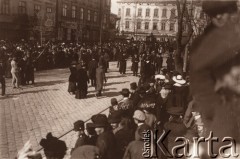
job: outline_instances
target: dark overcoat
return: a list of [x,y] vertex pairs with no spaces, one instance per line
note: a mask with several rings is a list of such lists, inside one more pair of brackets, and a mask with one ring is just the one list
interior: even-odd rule
[[96,70],[96,89],[97,91],[101,91],[103,88],[105,77],[105,73],[103,68],[102,67],[98,67]]

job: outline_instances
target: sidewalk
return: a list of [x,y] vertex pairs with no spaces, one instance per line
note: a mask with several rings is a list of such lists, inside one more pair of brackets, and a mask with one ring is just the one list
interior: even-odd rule
[[[132,82],[137,82],[138,78],[131,75],[130,68],[130,62],[128,62],[128,69],[126,75],[120,75],[117,66],[117,62],[111,62],[109,73],[107,73],[108,82],[103,93],[104,97],[99,99],[95,98],[95,91],[93,87],[89,88],[88,98],[80,100],[76,99],[67,92],[69,72],[69,69],[59,69],[36,72],[36,84],[33,86],[25,86],[20,89],[11,89],[10,80],[7,80],[7,84],[6,93],[9,95],[5,97],[0,97],[0,159],[11,159],[15,157],[18,149],[19,151],[27,140],[31,141],[34,150],[41,148],[39,144],[40,140],[46,137],[47,132],[51,132],[54,136],[58,137],[72,129],[75,121],[80,119],[84,121],[88,119],[93,115],[108,107],[110,104],[110,99],[114,97],[118,99],[122,99],[118,92],[123,88],[129,88],[129,84]],[[75,132],[71,132],[62,138],[60,138],[66,142],[68,148],[72,148],[76,142],[77,136]],[[66,154],[66,158],[70,157]]]

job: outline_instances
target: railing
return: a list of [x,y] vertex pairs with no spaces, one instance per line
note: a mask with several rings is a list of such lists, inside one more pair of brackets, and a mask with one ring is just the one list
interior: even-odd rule
[[[74,130],[75,129],[72,129],[68,131],[62,135],[57,138],[59,139],[65,136]],[[111,106],[108,106],[108,107],[104,109],[98,113],[96,114],[100,114],[109,109]],[[85,121],[83,122],[85,123],[91,120],[91,118],[90,118]],[[37,152],[41,151],[43,148],[41,148],[37,150]],[[122,98],[121,100],[117,101],[119,102],[123,100]]]

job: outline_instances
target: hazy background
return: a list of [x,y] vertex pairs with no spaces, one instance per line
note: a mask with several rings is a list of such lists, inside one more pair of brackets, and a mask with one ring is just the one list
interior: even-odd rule
[[119,13],[118,12],[117,3],[118,0],[111,0],[111,4],[112,2],[111,7],[111,12],[115,14]]

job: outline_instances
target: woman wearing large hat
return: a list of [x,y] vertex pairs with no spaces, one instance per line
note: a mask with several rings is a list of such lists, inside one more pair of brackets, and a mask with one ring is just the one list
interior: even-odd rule
[[175,75],[177,76],[173,76],[172,80],[174,81],[172,82],[175,82],[173,86],[173,90],[175,98],[176,103],[174,104],[179,107],[183,107],[185,110],[187,107],[188,91],[189,87],[186,83],[186,80],[180,75]]

